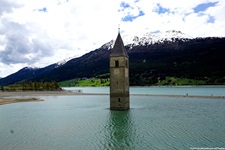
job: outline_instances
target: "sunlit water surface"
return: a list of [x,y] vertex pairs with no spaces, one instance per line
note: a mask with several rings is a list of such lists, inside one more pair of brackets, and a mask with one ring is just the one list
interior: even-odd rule
[[225,99],[186,98],[143,96],[130,96],[131,109],[128,111],[111,111],[109,108],[109,95],[91,96],[81,96],[42,96],[43,102],[28,102],[5,105],[0,105],[0,149],[3,150],[50,150],[93,149],[147,149],[189,149],[195,147],[225,147]]

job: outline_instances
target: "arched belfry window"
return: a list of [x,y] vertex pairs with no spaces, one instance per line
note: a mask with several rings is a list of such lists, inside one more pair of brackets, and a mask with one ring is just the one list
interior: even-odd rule
[[116,60],[115,63],[115,67],[119,67],[119,60]]

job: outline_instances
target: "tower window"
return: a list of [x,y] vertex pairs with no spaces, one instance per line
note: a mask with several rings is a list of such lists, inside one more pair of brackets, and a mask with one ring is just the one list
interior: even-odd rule
[[119,67],[119,61],[117,59],[115,62],[115,67]]
[[118,98],[118,102],[120,102],[120,98]]
[[126,59],[126,67],[128,67],[128,61]]

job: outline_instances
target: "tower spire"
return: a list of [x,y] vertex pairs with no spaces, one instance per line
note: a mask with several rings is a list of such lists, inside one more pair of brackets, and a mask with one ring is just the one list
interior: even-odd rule
[[118,33],[120,33],[120,24],[118,24]]
[[116,40],[114,44],[113,48],[110,53],[110,56],[124,56],[128,57],[126,49],[125,49],[123,41],[121,37],[120,33],[118,33]]
[[120,27],[118,27],[118,32],[119,32],[112,50],[111,49],[110,56],[110,109],[113,110],[126,110],[130,109],[129,92],[129,58],[127,54],[126,50],[124,46],[123,41],[120,34]]

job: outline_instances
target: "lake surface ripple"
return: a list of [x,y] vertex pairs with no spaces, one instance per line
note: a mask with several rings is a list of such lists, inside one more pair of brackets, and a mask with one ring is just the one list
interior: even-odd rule
[[82,95],[78,96],[40,96],[46,101],[40,102],[30,102],[9,104],[0,106],[0,150],[9,150],[13,149],[20,150],[44,150],[97,149],[114,149],[118,150],[131,149],[188,149],[196,147],[225,147],[225,99],[186,98],[143,96],[131,96],[131,109],[128,111],[111,111],[109,108],[109,96],[105,95],[95,96]]

